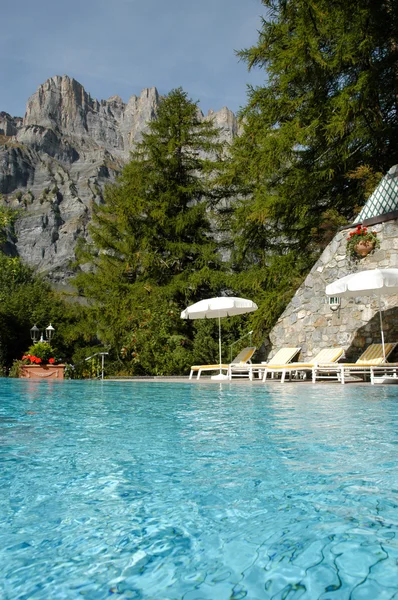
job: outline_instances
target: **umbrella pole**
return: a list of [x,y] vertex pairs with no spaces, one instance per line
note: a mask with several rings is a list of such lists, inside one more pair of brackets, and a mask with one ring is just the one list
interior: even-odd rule
[[220,316],[218,317],[219,323],[219,351],[220,369],[220,376],[222,373],[222,359],[221,340],[221,320]]
[[379,308],[380,322],[381,336],[383,355],[383,362],[385,362],[385,351],[384,334],[383,329],[382,314],[381,301],[381,297],[379,294]]

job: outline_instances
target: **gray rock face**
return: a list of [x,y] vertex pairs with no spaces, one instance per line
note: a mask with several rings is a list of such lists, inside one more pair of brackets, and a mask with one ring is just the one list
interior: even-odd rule
[[[66,76],[56,76],[46,81],[28,101],[23,125],[24,133],[20,132],[17,137],[22,142],[34,143],[37,136],[39,143],[44,130],[51,130],[57,136],[66,136],[71,144],[91,148],[95,145],[127,160],[133,143],[140,138],[142,132],[146,127],[146,123],[155,117],[159,98],[156,88],[144,89],[139,98],[132,96],[126,105],[117,95],[106,101],[98,101],[90,97],[80,83]],[[78,156],[73,159],[78,160]]]
[[[12,117],[6,113],[0,113],[0,192],[6,205],[20,209],[21,214],[15,226],[16,239],[9,241],[8,248],[36,270],[47,275],[54,283],[62,284],[72,275],[71,264],[75,257],[75,244],[80,236],[86,237],[93,203],[101,202],[104,185],[113,181],[127,160],[134,143],[140,140],[148,122],[155,118],[160,96],[155,88],[144,89],[139,96],[133,95],[126,104],[117,96],[99,101],[91,98],[80,83],[66,76],[56,76],[47,80],[28,101],[24,119]],[[235,115],[226,108],[216,112],[210,111],[204,119],[213,119],[220,132],[220,138],[230,142],[238,132],[238,124]]]
[[22,118],[15,118],[11,117],[8,113],[4,112],[0,112],[0,136],[4,136],[8,137],[16,135],[18,129],[22,123]]

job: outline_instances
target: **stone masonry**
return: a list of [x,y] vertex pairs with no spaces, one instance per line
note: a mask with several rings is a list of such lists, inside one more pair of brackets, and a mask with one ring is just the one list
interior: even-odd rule
[[[277,322],[270,334],[272,349],[269,358],[281,347],[296,345],[301,347],[301,359],[308,359],[317,354],[321,348],[341,346],[345,349],[346,359],[354,361],[369,344],[381,342],[378,298],[365,296],[352,299],[341,298],[341,308],[334,312],[330,309],[325,292],[326,286],[336,280],[353,272],[377,268],[398,267],[398,220],[392,220],[372,226],[372,231],[376,231],[380,242],[380,247],[357,263],[353,263],[346,254],[346,245],[349,229],[340,231],[326,248],[317,262]],[[383,328],[386,342],[398,341],[398,296],[382,296]]]

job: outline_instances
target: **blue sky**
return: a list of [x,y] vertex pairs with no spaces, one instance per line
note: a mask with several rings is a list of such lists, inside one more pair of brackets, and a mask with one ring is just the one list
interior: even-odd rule
[[260,0],[70,0],[6,0],[1,7],[0,59],[1,63],[0,110],[15,116],[23,116],[27,100],[45,80],[54,75],[68,75],[79,81],[94,98],[104,99],[117,94],[126,102],[131,95],[140,93],[143,88],[155,86],[162,95],[180,85],[205,113],[211,108],[217,111],[225,105],[235,112],[246,103],[247,84],[260,85],[264,80],[264,72],[259,70],[249,73],[246,65],[236,57],[235,51],[256,44],[264,8]]

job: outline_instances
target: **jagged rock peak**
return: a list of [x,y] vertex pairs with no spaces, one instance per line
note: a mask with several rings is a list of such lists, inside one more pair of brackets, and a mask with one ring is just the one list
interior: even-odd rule
[[125,111],[130,112],[132,105],[137,111],[137,104],[147,104],[147,110],[140,106],[140,111],[152,116],[153,107],[158,104],[158,94],[156,88],[143,89],[139,97],[133,95],[126,105],[119,96],[113,96],[107,100],[98,101],[91,96],[78,81],[66,75],[62,76],[58,75],[50,78],[39,86],[38,90],[29,98],[23,123],[24,127],[35,126],[56,129],[69,135],[92,136],[101,128],[109,126],[118,127],[123,120]]
[[0,114],[0,135],[4,136],[9,137],[16,135],[18,128],[20,128],[22,124],[22,119],[19,117],[14,117],[3,111]]
[[206,117],[205,118],[209,120],[213,120],[214,124],[219,128],[223,137],[232,139],[234,137],[239,133],[239,126],[238,121],[235,115],[231,110],[224,106],[222,109],[216,112],[210,108]]
[[108,103],[123,104],[124,104],[122,99],[117,95],[113,95],[115,96],[111,96],[106,102]]
[[28,100],[24,120],[24,126],[37,125],[45,127],[52,127],[57,126],[62,128],[70,125],[75,120],[78,113],[82,116],[88,108],[92,109],[96,108],[95,103],[85,91],[82,85],[71,77],[65,76],[53,76],[40,85],[38,89]]
[[115,152],[127,160],[132,144],[139,139],[148,122],[155,117],[159,99],[156,88],[143,89],[139,97],[133,95],[126,105],[119,96],[113,96],[107,100],[98,101],[85,91],[84,87],[74,79],[66,75],[51,77],[29,98],[23,123],[24,130],[20,141],[26,142],[32,135],[32,127],[37,138],[37,128],[53,131],[74,140],[85,139],[95,143],[100,147]]

